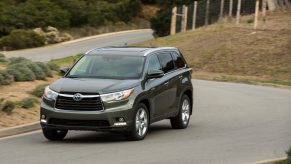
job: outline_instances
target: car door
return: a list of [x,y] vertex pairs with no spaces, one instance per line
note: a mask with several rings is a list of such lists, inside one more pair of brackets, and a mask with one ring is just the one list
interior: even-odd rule
[[182,81],[185,77],[186,79],[187,73],[185,71],[186,64],[181,55],[174,51],[172,52],[171,52],[175,67],[175,71],[172,72],[173,80],[173,88],[176,88],[175,97],[175,103],[173,107],[173,110],[177,112],[179,109],[180,98],[183,87],[182,85]]
[[163,72],[164,70],[165,75],[163,78],[163,84],[164,90],[163,97],[161,97],[160,102],[161,107],[162,105],[161,114],[166,116],[172,113],[173,112],[176,105],[176,98],[177,86],[175,83],[175,77],[173,73],[175,70],[175,68],[172,56],[170,51],[165,51],[158,54],[158,57],[162,67]]
[[[162,115],[163,107],[162,103],[163,104],[165,100],[166,92],[165,94],[166,89],[165,85],[163,85],[165,81],[163,77],[159,78],[156,78],[147,80],[146,85],[146,89],[147,87],[149,91],[148,91],[151,98],[151,103],[153,107],[152,110],[151,114],[153,117],[153,119],[160,117]],[[149,56],[147,70],[147,72],[150,72],[152,70],[162,70],[159,59],[158,60],[157,54],[151,54],[153,55]]]

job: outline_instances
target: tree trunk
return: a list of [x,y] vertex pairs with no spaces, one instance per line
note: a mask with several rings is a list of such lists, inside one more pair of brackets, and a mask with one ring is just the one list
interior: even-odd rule
[[206,7],[205,20],[205,26],[209,26],[208,25],[209,21],[208,23],[209,16],[209,12],[210,0],[207,0],[206,3]]

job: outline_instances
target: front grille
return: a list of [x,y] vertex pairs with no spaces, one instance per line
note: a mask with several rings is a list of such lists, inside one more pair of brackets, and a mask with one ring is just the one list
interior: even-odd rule
[[75,101],[72,97],[68,97],[62,96],[59,95],[56,101],[55,108],[65,110],[70,110],[87,111],[98,111],[103,110],[103,106],[100,97],[84,97],[79,101]]
[[106,127],[110,126],[108,121],[104,120],[76,120],[60,119],[52,118],[49,120],[49,124],[57,125],[72,126],[84,126],[101,127]]

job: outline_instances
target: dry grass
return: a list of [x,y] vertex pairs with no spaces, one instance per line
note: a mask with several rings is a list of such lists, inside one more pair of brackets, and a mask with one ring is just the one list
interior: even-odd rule
[[[272,83],[286,85],[291,85],[291,11],[286,11],[282,12],[269,13],[266,25],[266,30],[252,30],[252,24],[245,23],[251,16],[243,17],[242,24],[238,27],[230,23],[212,25],[207,28],[201,28],[196,30],[178,34],[174,36],[159,38],[149,41],[154,45],[159,45],[174,46],[180,48],[189,64],[194,70],[194,76],[199,77],[199,78],[208,76],[208,79],[225,79],[228,81],[233,81],[231,77],[244,77],[245,81],[255,81]],[[216,78],[218,74],[223,74],[220,78]],[[234,78],[238,81],[243,78]],[[203,74],[205,76],[200,76],[199,74]],[[141,43],[145,45],[146,43]]]
[[[32,95],[29,94],[36,86],[44,84],[48,84],[55,80],[59,78],[60,77],[56,74],[53,78],[49,78],[48,77],[46,81],[40,80],[36,80],[32,82],[16,82],[10,85],[4,86],[0,86],[0,98],[4,98],[7,100],[15,101],[19,101],[23,99]],[[29,109],[15,108],[11,113],[7,113],[0,111],[0,128],[10,127],[23,124],[34,122],[38,120],[39,120],[39,104],[37,104],[36,107]]]

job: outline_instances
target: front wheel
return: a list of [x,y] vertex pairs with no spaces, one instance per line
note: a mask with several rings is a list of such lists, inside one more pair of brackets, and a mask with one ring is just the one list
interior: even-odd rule
[[139,140],[143,140],[145,137],[148,131],[149,125],[149,116],[147,107],[143,104],[139,104],[136,111],[134,112],[133,125],[132,130],[129,132],[127,134],[128,139],[136,141]]
[[59,130],[55,129],[43,128],[42,131],[43,131],[43,135],[49,140],[54,141],[60,141],[64,139],[67,134],[68,130]]
[[172,128],[177,129],[183,129],[187,128],[188,125],[190,120],[191,104],[191,102],[188,96],[187,95],[183,95],[180,102],[180,107],[178,115],[170,120]]

